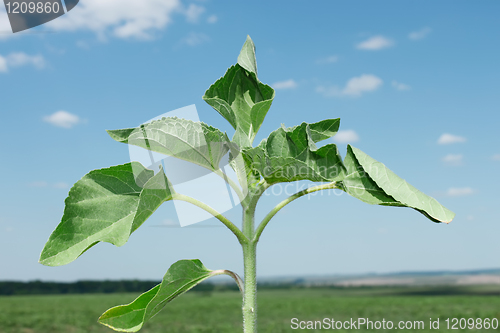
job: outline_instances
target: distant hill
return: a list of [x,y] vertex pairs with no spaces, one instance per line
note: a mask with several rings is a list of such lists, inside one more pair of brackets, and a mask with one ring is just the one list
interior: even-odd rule
[[[306,288],[323,287],[343,288],[356,287],[402,287],[406,286],[417,287],[455,287],[485,285],[500,285],[500,269],[490,269],[486,270],[454,271],[406,272],[399,272],[384,274],[377,274],[373,273],[356,275],[314,276],[279,277],[259,279],[259,288],[264,289]],[[145,292],[161,282],[159,281],[124,280],[116,281],[105,280],[101,281],[52,282],[34,281],[25,282],[13,281],[0,281],[0,295],[58,294],[110,293]],[[231,282],[216,280],[213,282],[204,282],[193,289],[197,291],[206,292],[228,290],[237,290],[236,284]]]
[[293,283],[304,287],[321,286],[353,287],[368,286],[445,286],[480,285],[500,285],[500,269],[488,269],[486,270],[454,271],[430,271],[408,272],[400,272],[380,274],[373,273],[356,275],[318,276],[300,277],[289,277],[264,279],[260,282],[267,284]]

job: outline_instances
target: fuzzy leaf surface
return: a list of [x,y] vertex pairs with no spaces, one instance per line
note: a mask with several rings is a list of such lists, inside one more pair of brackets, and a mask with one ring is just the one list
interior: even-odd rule
[[344,167],[336,145],[331,143],[319,148],[314,143],[335,135],[338,125],[338,119],[334,119],[312,124],[302,123],[301,125],[289,128],[282,127],[272,133],[257,146],[243,151],[248,167],[256,171],[270,184],[303,180],[309,180],[319,182],[329,182],[342,179],[345,173]]
[[454,213],[443,206],[435,199],[423,193],[398,176],[383,164],[377,161],[355,147],[348,145],[348,151],[344,163],[349,173],[343,181],[346,192],[355,197],[367,203],[391,206],[410,207],[420,212],[434,222],[443,222],[447,223],[451,222],[455,215]]
[[166,155],[182,159],[196,164],[211,170],[218,170],[221,158],[228,152],[228,144],[229,140],[226,134],[202,122],[196,122],[175,117],[171,117],[153,121],[136,128],[123,129],[117,130],[107,130],[108,134],[116,141],[137,146]]
[[247,38],[238,57],[237,63],[249,72],[254,72],[257,78],[257,65],[256,58],[255,45],[249,35]]
[[143,167],[140,163],[134,162],[122,165],[91,171],[75,184],[71,189],[65,201],[65,207],[62,220],[50,236],[40,256],[39,262],[48,266],[58,266],[70,263],[88,249],[99,242],[106,242],[119,246],[124,245],[132,232],[136,230],[162,203],[172,198],[173,189],[162,170],[154,176],[154,172]]
[[184,293],[208,278],[212,276],[220,274],[216,271],[209,270],[202,264],[200,260],[180,260],[173,264],[168,270],[161,283],[150,290],[142,294],[131,303],[114,307],[106,311],[99,319],[100,323],[118,331],[133,332],[140,330],[145,322],[150,319],[162,309],[166,304]]
[[238,63],[228,69],[224,76],[211,85],[209,89],[204,94],[203,99],[225,118],[232,126],[236,131],[232,141],[242,147],[250,147],[271,105],[275,95],[274,91],[271,87],[260,82],[257,77],[257,67],[255,57],[255,47],[249,36],[244,45],[238,58]]

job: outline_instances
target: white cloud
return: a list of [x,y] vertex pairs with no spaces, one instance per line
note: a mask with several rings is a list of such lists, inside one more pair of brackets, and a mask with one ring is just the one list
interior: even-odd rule
[[17,53],[12,53],[7,56],[7,61],[8,65],[14,67],[18,67],[26,65],[31,65],[39,69],[43,68],[45,65],[45,61],[43,57],[44,56],[38,55],[30,56],[22,52],[15,52]]
[[411,32],[408,36],[409,39],[414,40],[419,40],[425,38],[432,30],[432,29],[428,27],[425,27],[417,31]]
[[59,189],[65,189],[69,187],[67,183],[61,182],[57,182],[52,185],[52,187]]
[[464,196],[473,194],[475,192],[472,188],[468,187],[465,187],[461,188],[449,188],[446,193],[449,196],[454,196],[452,197],[460,196]]
[[82,49],[86,49],[86,50],[90,49],[90,46],[88,42],[81,40],[80,40],[75,43],[77,47],[81,48]]
[[382,85],[383,81],[379,78],[373,75],[367,74],[360,75],[362,76],[352,78],[348,81],[345,87],[342,92],[344,95],[357,96],[361,95],[361,93],[366,92],[373,91],[377,89]]
[[205,8],[194,4],[190,4],[186,11],[185,10],[186,20],[191,23],[196,23],[198,22],[201,15],[205,12]]
[[495,154],[491,156],[492,160],[499,161],[500,161],[500,154]]
[[362,76],[356,77],[351,78],[346,84],[346,86],[342,89],[336,86],[318,86],[316,89],[317,92],[322,94],[326,97],[341,96],[347,96],[358,97],[363,93],[377,90],[383,83],[381,79],[376,76],[369,74],[363,74]]
[[208,23],[213,24],[217,22],[218,21],[218,17],[216,15],[212,15],[208,17],[207,20]]
[[0,56],[0,72],[8,72],[10,68],[16,67],[20,67],[30,65],[38,69],[41,69],[45,67],[45,61],[42,55],[36,55],[30,56],[25,53],[21,52],[15,52],[5,56]]
[[55,126],[69,129],[70,128],[79,123],[83,121],[76,115],[69,113],[65,111],[57,111],[51,115],[43,117],[43,121],[47,122]]
[[206,34],[200,33],[195,33],[193,32],[181,40],[181,43],[184,44],[191,46],[195,46],[209,41],[210,39]]
[[464,137],[459,136],[450,134],[449,133],[445,133],[441,135],[438,140],[437,143],[443,145],[447,144],[460,143],[466,142],[466,138]]
[[272,85],[273,88],[277,90],[281,90],[292,89],[296,88],[299,85],[292,79],[288,79],[290,80],[276,82],[273,84]]
[[177,12],[185,14],[188,19],[194,17],[194,14],[188,10],[183,12],[180,0],[150,0],[146,1],[126,0],[86,0],[79,3],[70,13],[48,23],[47,22],[48,29],[59,31],[77,31],[82,30],[91,31],[97,34],[102,39],[109,35],[120,38],[151,39],[156,31],[162,30],[172,22],[172,15]]
[[0,72],[6,72],[8,71],[8,67],[7,60],[4,56],[3,58],[0,54]]
[[456,165],[461,165],[463,161],[463,155],[461,154],[449,154],[445,156],[442,159],[443,162],[449,165],[458,166]]
[[341,143],[353,143],[359,141],[359,137],[357,133],[353,130],[341,130],[332,138],[334,142]]
[[392,81],[392,85],[396,90],[403,91],[409,90],[412,88],[408,85],[394,80]]
[[317,61],[318,64],[328,64],[337,62],[339,58],[335,55],[334,55],[319,59]]
[[0,40],[4,40],[10,37],[13,37],[14,35],[11,28],[6,10],[5,11],[5,6],[0,6]]
[[374,36],[362,42],[357,45],[357,49],[368,50],[380,50],[386,48],[388,48],[394,45],[394,43],[392,40],[380,35],[376,36]]

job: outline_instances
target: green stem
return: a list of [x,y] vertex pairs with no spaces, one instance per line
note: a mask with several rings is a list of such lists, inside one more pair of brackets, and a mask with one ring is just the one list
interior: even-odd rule
[[[256,295],[257,290],[256,271],[256,242],[249,242],[245,244],[242,244],[244,261],[244,288],[242,312],[243,312],[243,323],[244,333],[256,333],[257,304]],[[243,216],[243,229],[246,236],[251,240],[253,233],[254,217],[255,207],[244,209]]]
[[257,243],[263,231],[269,222],[276,214],[280,210],[285,206],[291,202],[305,195],[318,191],[328,189],[332,189],[338,187],[336,182],[331,183],[325,184],[311,187],[307,189],[298,192],[289,197],[281,202],[277,205],[266,215],[257,228],[255,233],[252,239],[252,243]]
[[233,232],[238,239],[241,244],[245,244],[249,243],[249,238],[229,220],[224,216],[208,205],[193,198],[182,194],[176,193],[172,195],[172,200],[178,200],[188,202],[206,211],[222,222],[227,228]]
[[243,281],[238,274],[229,270],[216,270],[211,272],[213,276],[220,275],[227,275],[233,278],[237,284],[239,289],[243,296],[244,294],[244,283]]
[[[257,299],[256,256],[257,241],[249,241],[248,243],[242,244],[244,264],[244,281],[245,285],[244,290],[242,311],[243,313],[243,323],[244,333],[257,333]],[[259,183],[256,187],[252,188],[248,195],[242,203],[243,213],[243,225],[242,229],[244,234],[249,240],[253,239],[255,231],[254,224],[256,206],[259,199],[269,186],[266,182],[262,183]]]

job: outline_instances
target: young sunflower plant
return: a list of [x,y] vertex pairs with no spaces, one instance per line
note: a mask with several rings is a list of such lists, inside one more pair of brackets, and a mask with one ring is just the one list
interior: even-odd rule
[[[188,202],[206,211],[222,222],[237,238],[242,247],[244,266],[244,280],[232,271],[207,269],[199,260],[179,260],[168,269],[161,283],[139,296],[131,304],[117,306],[108,310],[99,318],[99,322],[117,331],[136,332],[169,302],[210,277],[225,274],[233,277],[242,292],[243,332],[256,333],[257,313],[256,247],[264,229],[277,212],[296,199],[313,192],[331,189],[339,189],[366,203],[380,205],[413,208],[434,222],[450,223],[455,214],[396,175],[382,164],[355,147],[348,145],[346,158],[342,159],[335,144],[330,143],[317,148],[316,143],[333,137],[338,131],[340,119],[329,119],[314,123],[305,123],[289,128],[282,126],[254,147],[253,142],[276,95],[271,87],[258,81],[254,42],[248,37],[235,64],[205,92],[203,99],[225,118],[235,131],[231,141],[226,133],[204,123],[177,118],[164,118],[133,128],[107,131],[114,140],[197,164],[222,177],[239,197],[242,210],[242,229],[206,204],[176,191],[162,169],[155,171],[146,168],[138,162],[134,162],[91,171],[72,187],[66,200],[62,220],[50,236],[40,256],[40,263],[49,266],[58,266],[70,263],[99,242],[106,242],[119,246],[124,245],[132,234],[166,201],[177,200]],[[267,189],[275,184],[305,180],[322,183],[303,190],[282,201],[257,224],[254,217],[257,203]],[[220,166],[222,158],[229,153],[229,163],[237,176],[237,181],[226,177]]]

